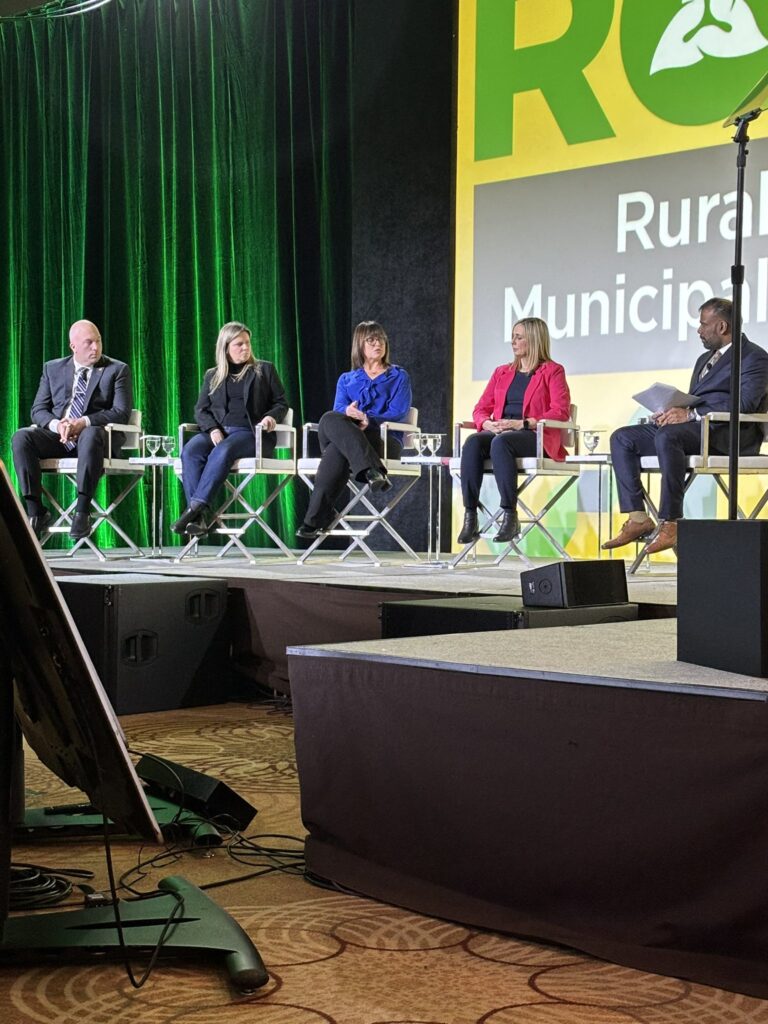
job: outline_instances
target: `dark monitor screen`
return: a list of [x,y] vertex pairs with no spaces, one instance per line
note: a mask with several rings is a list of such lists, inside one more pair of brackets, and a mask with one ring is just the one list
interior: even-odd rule
[[127,833],[162,842],[162,837],[128,753],[121,728],[63,598],[12,487],[5,466],[0,461],[0,653],[5,663],[5,676],[13,679],[15,712],[25,738],[42,762],[66,783],[83,791],[94,806]]

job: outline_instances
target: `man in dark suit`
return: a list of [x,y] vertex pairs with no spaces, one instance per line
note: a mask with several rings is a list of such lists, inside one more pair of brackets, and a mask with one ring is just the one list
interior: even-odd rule
[[[42,503],[40,459],[77,457],[77,502],[69,534],[75,539],[87,537],[91,531],[90,504],[102,472],[108,441],[104,425],[111,423],[127,423],[133,407],[131,375],[128,365],[103,355],[101,334],[91,321],[79,320],[69,330],[69,346],[73,355],[45,363],[31,414],[34,426],[20,429],[12,437],[13,459],[21,490],[33,530],[42,539],[51,520],[51,513]],[[121,446],[123,438],[116,433],[112,445]]]
[[[603,549],[616,548],[652,536],[656,525],[646,511],[642,497],[640,460],[642,456],[658,456],[661,473],[661,493],[658,530],[645,551],[651,554],[674,547],[677,541],[677,522],[682,516],[687,457],[701,452],[701,417],[708,412],[730,412],[731,357],[732,353],[732,302],[722,298],[712,298],[701,306],[698,334],[706,350],[694,365],[689,392],[699,400],[690,408],[674,408],[654,416],[651,423],[623,427],[613,433],[610,440],[612,464],[617,483],[620,510],[630,514],[617,536],[603,543]],[[768,407],[768,353],[741,335],[741,413],[764,412]],[[760,423],[747,423],[740,426],[740,450],[742,454],[754,454],[759,450],[763,437]],[[710,447],[714,453],[728,454],[729,424],[712,424],[710,435]]]

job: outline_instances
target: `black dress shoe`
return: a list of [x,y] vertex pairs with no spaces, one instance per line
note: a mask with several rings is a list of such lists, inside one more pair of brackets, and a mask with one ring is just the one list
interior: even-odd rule
[[92,528],[92,521],[88,512],[80,512],[76,511],[73,516],[70,531],[70,535],[73,539],[77,540],[85,538],[90,535]]
[[183,536],[187,531],[187,527],[189,523],[196,519],[200,511],[201,505],[194,508],[188,506],[182,513],[180,517],[170,525],[170,530]]
[[48,533],[48,528],[51,522],[52,517],[49,510],[45,509],[40,513],[29,517],[30,525],[38,540],[43,541]]
[[515,511],[508,510],[503,511],[498,531],[494,539],[496,542],[509,543],[517,537],[520,531],[520,525]]
[[186,535],[191,538],[201,538],[207,535],[214,526],[214,522],[210,519],[209,512],[206,506],[202,506],[195,510],[195,516],[187,525],[185,531]]
[[386,474],[375,468],[369,468],[365,473],[365,481],[370,487],[371,491],[385,491],[391,488],[392,485]]
[[317,538],[321,531],[318,527],[309,525],[303,522],[296,530],[296,536],[303,539],[312,540]]
[[478,519],[477,510],[473,509],[465,509],[464,522],[457,539],[458,543],[463,545],[468,544],[475,540],[481,535],[478,526]]

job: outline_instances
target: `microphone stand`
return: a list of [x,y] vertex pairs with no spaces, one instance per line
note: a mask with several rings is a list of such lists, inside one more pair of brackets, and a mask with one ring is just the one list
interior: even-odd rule
[[735,230],[735,248],[734,263],[731,269],[732,297],[732,349],[730,403],[731,413],[729,432],[729,488],[728,520],[736,520],[738,516],[738,469],[740,430],[740,410],[742,339],[742,295],[745,272],[742,260],[743,236],[743,212],[745,185],[745,176],[749,138],[747,133],[748,125],[760,115],[762,109],[755,109],[735,118],[736,132],[732,140],[738,145],[737,162],[736,215]]

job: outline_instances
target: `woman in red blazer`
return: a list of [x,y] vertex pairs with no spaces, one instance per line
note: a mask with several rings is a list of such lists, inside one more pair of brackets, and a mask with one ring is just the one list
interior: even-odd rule
[[[485,459],[490,458],[500,495],[503,512],[495,540],[508,543],[520,533],[517,512],[517,459],[536,455],[536,425],[539,419],[569,420],[570,416],[570,395],[563,366],[551,360],[549,331],[545,322],[538,318],[525,318],[515,323],[512,334],[513,362],[499,367],[494,372],[473,412],[473,419],[478,431],[465,441],[461,457],[461,481],[465,513],[463,526],[458,538],[459,544],[468,544],[479,536],[477,511]],[[559,428],[544,428],[544,443],[546,456],[562,462],[566,455]]]

